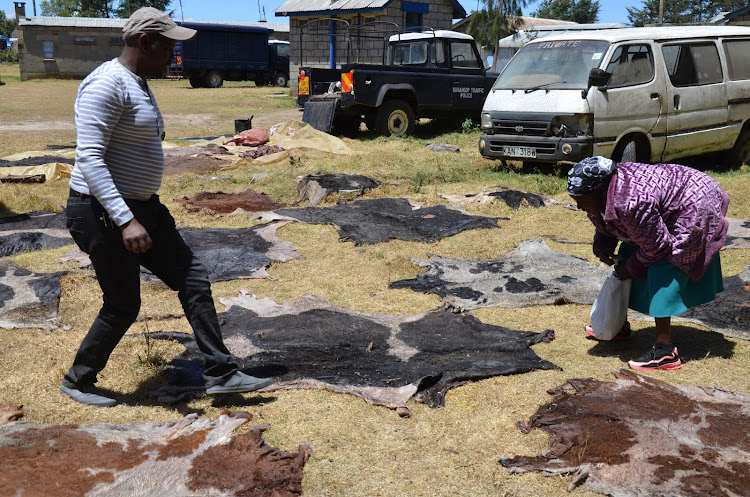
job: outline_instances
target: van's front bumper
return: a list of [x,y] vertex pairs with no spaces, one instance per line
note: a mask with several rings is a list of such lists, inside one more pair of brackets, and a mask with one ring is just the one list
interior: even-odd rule
[[562,137],[522,136],[515,135],[488,134],[479,136],[479,151],[482,156],[493,159],[515,160],[548,163],[556,163],[562,161],[577,162],[593,154],[593,137],[588,136],[580,137]]

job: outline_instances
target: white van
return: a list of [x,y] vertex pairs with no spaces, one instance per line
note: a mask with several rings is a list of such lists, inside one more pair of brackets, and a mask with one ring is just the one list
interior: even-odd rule
[[610,157],[615,161],[662,162],[711,152],[728,151],[728,161],[735,164],[750,158],[750,27],[732,26],[683,26],[673,27],[632,28],[570,33],[550,36],[528,43],[513,57],[497,79],[483,105],[479,151],[484,157],[546,163],[580,160],[591,155]]

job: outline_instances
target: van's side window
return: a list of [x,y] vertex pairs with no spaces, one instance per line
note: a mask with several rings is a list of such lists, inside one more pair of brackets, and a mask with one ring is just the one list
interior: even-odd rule
[[745,80],[750,79],[750,40],[728,40],[724,42],[724,47],[730,80]]
[[648,45],[627,45],[617,47],[605,71],[611,74],[607,87],[612,88],[630,86],[645,83],[652,80],[654,75],[654,70],[653,55]]
[[687,44],[666,45],[661,48],[672,84],[677,87],[684,86],[703,85],[717,83],[723,81],[722,71],[717,48],[713,43],[685,43]]

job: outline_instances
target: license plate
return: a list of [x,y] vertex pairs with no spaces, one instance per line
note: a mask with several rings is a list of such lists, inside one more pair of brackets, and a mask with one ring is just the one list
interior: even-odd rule
[[504,146],[503,149],[503,154],[507,156],[516,157],[521,157],[536,158],[536,148],[526,147]]
[[309,77],[301,77],[300,79],[299,77],[298,88],[298,92],[299,94],[308,95],[309,93]]

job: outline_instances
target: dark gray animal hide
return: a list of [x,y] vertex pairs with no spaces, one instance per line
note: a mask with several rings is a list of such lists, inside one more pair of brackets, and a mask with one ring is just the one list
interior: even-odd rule
[[487,260],[456,259],[430,255],[431,262],[414,261],[428,269],[413,279],[399,280],[390,284],[390,288],[410,288],[418,292],[438,294],[445,303],[458,310],[466,310],[492,306],[509,307],[523,307],[544,304],[577,303],[593,304],[604,281],[611,270],[600,268],[584,259],[553,251],[540,239],[522,241],[514,250],[499,258]]
[[725,244],[723,249],[731,248],[750,249],[750,220],[744,220],[740,219],[728,218],[729,223],[729,227]]
[[[277,238],[276,231],[287,222],[280,221],[255,226],[248,228],[231,229],[217,228],[183,228],[178,231],[206,268],[211,282],[224,281],[235,279],[260,278],[270,278],[265,269],[273,262],[284,262],[301,257],[292,243]],[[87,255],[76,249],[62,257],[60,261],[78,261],[83,267],[91,265]],[[141,268],[141,278],[150,281],[158,280],[155,276],[144,268]]]
[[58,163],[74,165],[75,159],[70,157],[46,155],[44,156],[38,156],[25,158],[15,161],[11,161],[0,159],[0,167],[30,167],[54,163]]
[[289,453],[270,446],[263,440],[262,434],[270,425],[262,424],[245,433],[235,434],[235,430],[251,418],[247,413],[229,413],[213,421],[190,414],[178,422],[163,423],[89,424],[54,426],[20,423],[0,428],[0,496],[16,495],[68,497],[143,497],[268,496],[289,497],[302,495],[303,468],[313,449],[301,445],[296,453]]
[[27,213],[5,218],[0,218],[0,257],[26,252],[60,247],[74,243],[66,226],[65,212],[58,213],[47,211],[33,211]]
[[[228,347],[248,373],[260,377],[274,377],[277,381],[265,390],[300,388],[322,388],[361,396],[370,403],[401,410],[400,414],[409,413],[405,403],[413,396],[432,407],[444,406],[446,392],[465,383],[500,375],[518,374],[538,369],[558,369],[555,365],[538,357],[528,346],[544,341],[550,341],[555,337],[552,329],[539,333],[514,330],[482,323],[475,316],[456,314],[445,308],[413,316],[398,316],[364,313],[336,306],[323,299],[307,295],[285,305],[241,293],[240,297],[220,299],[229,309],[220,314],[223,336]],[[187,346],[186,352],[171,363],[170,386],[154,394],[162,401],[174,402],[202,394],[203,388],[201,356],[190,334],[154,333],[151,337],[179,340]]]
[[528,422],[518,423],[523,433],[539,428],[550,434],[547,454],[538,456],[518,456],[500,459],[500,463],[514,472],[540,471],[548,475],[574,473],[568,490],[572,491],[585,482],[588,490],[616,497],[692,497],[748,495],[750,485],[750,395],[725,391],[714,388],[674,385],[625,370],[613,371],[617,382],[603,382],[593,379],[574,379],[550,392],[554,397],[550,403],[540,408]]
[[48,273],[33,273],[20,267],[8,260],[0,260],[0,327],[8,329],[17,328],[38,328],[49,329],[56,328],[60,325],[57,314],[60,297],[60,278],[66,272]]
[[[686,321],[701,324],[716,332],[733,337],[750,340],[750,267],[743,272],[734,276],[724,278],[724,291],[718,294],[714,301],[692,308],[680,315],[672,318],[672,322]],[[651,318],[635,313],[645,319]]]
[[270,213],[277,218],[291,218],[302,222],[334,225],[339,233],[341,241],[353,241],[355,245],[372,244],[395,239],[432,243],[465,230],[477,228],[498,228],[497,221],[501,218],[494,218],[470,215],[463,211],[440,205],[427,208],[418,208],[407,199],[380,198],[348,202],[342,201],[333,207],[321,208],[311,207],[299,209],[280,209]]
[[314,174],[304,176],[298,179],[297,186],[298,201],[309,200],[310,205],[316,205],[325,197],[331,193],[335,192],[350,193],[356,193],[360,195],[365,191],[379,186],[380,182],[362,175],[327,174]]
[[513,209],[518,210],[522,204],[537,208],[546,206],[559,205],[572,209],[578,209],[575,205],[569,202],[564,202],[556,199],[550,196],[531,192],[502,188],[498,190],[489,190],[479,193],[472,193],[455,195],[445,194],[438,195],[452,203],[462,204],[473,203],[485,204],[500,200]]

